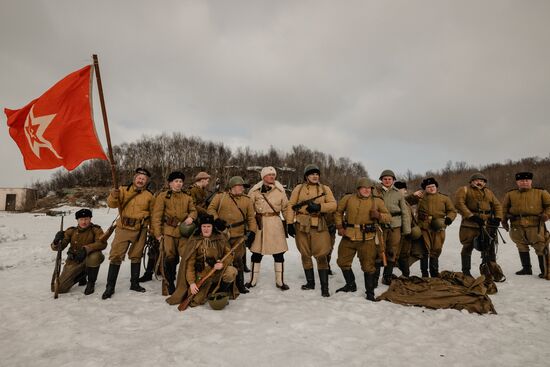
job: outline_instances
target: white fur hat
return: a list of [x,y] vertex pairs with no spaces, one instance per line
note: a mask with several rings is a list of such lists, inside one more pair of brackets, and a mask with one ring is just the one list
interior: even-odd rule
[[275,174],[276,176],[276,171],[274,167],[270,166],[266,167],[264,167],[261,171],[261,177],[263,180],[264,176],[265,176],[269,174]]

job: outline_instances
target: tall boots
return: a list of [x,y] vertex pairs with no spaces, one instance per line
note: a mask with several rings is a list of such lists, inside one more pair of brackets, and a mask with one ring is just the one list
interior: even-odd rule
[[275,262],[274,265],[275,277],[276,283],[276,287],[280,289],[282,291],[288,290],[289,286],[288,285],[284,283],[284,263],[280,262]]
[[328,285],[328,276],[329,274],[328,269],[318,269],[319,278],[321,286],[321,295],[324,297],[329,297],[330,295]]
[[85,289],[84,292],[85,295],[89,295],[95,292],[95,283],[96,282],[99,270],[99,267],[89,267],[86,269],[87,275],[87,284]]
[[439,276],[439,267],[438,258],[434,257],[430,257],[429,260],[429,266],[430,276],[433,278],[438,278]]
[[471,255],[467,254],[461,254],[462,273],[466,276],[472,277],[470,270],[471,270]]
[[248,268],[247,264],[247,260],[246,251],[245,249],[245,253],[242,258],[243,266],[243,268],[244,272],[248,273],[252,271]]
[[380,275],[380,270],[382,266],[382,263],[377,261],[375,264],[376,269],[374,274],[375,284],[374,282],[374,287],[377,288],[378,286],[379,279]]
[[243,270],[239,270],[238,272],[235,280],[239,293],[244,294],[249,293],[249,290],[245,287],[244,282],[244,272]]
[[398,267],[401,272],[402,272],[402,276],[407,277],[411,276],[410,275],[410,271],[409,262],[407,258],[402,258],[398,259]]
[[358,289],[357,288],[355,281],[355,277],[352,269],[342,269],[342,271],[346,284],[342,287],[336,290],[336,293],[341,292],[354,292]]
[[539,255],[538,258],[539,266],[541,273],[537,276],[540,278],[544,278],[546,274],[546,256],[542,255]]
[[132,290],[138,292],[146,292],[145,288],[141,287],[139,283],[139,276],[141,263],[137,262],[139,263],[131,263],[131,273],[130,284],[131,282],[130,290]]
[[420,259],[420,265],[421,273],[422,277],[429,277],[428,268],[428,262],[429,262],[427,253]]
[[107,280],[106,288],[102,296],[102,299],[106,299],[111,297],[115,292],[115,287],[118,275],[120,268],[120,264],[112,264],[112,262],[109,266]]
[[382,284],[386,285],[390,285],[391,284],[393,272],[394,262],[390,261],[388,261],[386,266],[384,268],[382,282]]
[[376,277],[375,273],[370,273],[364,272],[364,277],[366,293],[366,299],[370,301],[375,301],[374,288],[375,290],[375,277]]
[[175,286],[174,281],[175,283],[176,275],[177,259],[171,258],[165,260],[164,268],[166,279],[166,280],[168,287],[168,294],[171,295],[175,290]]
[[246,289],[247,288],[251,288],[255,287],[259,278],[260,269],[261,267],[261,263],[252,262],[251,264],[252,270],[251,274],[250,281],[245,284]]
[[87,285],[87,275],[86,271],[84,271],[75,279],[78,281],[78,285],[80,286],[84,286]]
[[152,279],[153,274],[156,262],[157,259],[153,257],[149,256],[144,274],[139,279],[139,283],[144,282],[151,281]]
[[314,270],[312,269],[304,269],[304,271],[307,283],[301,286],[302,291],[303,290],[306,290],[315,289]]
[[530,256],[529,252],[519,252],[520,260],[521,261],[522,269],[516,272],[515,274],[518,275],[532,275],[532,268],[531,263]]

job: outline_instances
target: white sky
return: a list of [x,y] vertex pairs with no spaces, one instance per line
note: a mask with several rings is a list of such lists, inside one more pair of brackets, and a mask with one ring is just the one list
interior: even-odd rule
[[[227,144],[233,148],[244,144],[263,151],[272,145],[285,151],[296,143],[362,162],[371,176],[376,178],[382,169],[392,168],[399,174],[409,169],[419,173],[444,167],[448,160],[477,164],[490,163],[536,155],[546,157],[550,152],[550,20],[550,1],[527,1],[237,1],[37,1],[3,0],[0,4],[0,107],[17,109],[37,97],[64,76],[90,62],[93,52],[99,55],[113,144],[132,141],[144,134],[178,131]],[[4,114],[0,136],[1,169],[0,186],[21,186],[47,177],[54,171],[26,171],[18,149],[9,136]],[[98,130],[103,132],[99,106],[94,107]]]

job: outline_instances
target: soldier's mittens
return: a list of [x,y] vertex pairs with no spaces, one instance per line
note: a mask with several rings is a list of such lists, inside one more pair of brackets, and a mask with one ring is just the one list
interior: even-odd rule
[[541,216],[542,221],[546,222],[547,221],[548,221],[550,217],[547,215],[549,214],[543,213]]
[[245,246],[248,248],[250,248],[252,245],[254,241],[255,237],[255,232],[251,231],[250,231],[245,234],[246,238],[245,243]]
[[472,215],[469,219],[474,222],[480,226],[482,226],[484,224],[484,220],[480,217],[477,215]]
[[222,219],[218,218],[216,219],[215,219],[213,224],[215,229],[220,232],[225,230],[227,227],[227,222]]
[[334,224],[329,224],[328,226],[328,230],[330,235],[335,235],[336,231],[336,225]]
[[444,221],[445,225],[447,225],[447,226],[451,224],[452,223],[452,219],[448,217],[446,217]]
[[212,268],[216,264],[217,260],[213,257],[206,257],[205,262]]
[[296,232],[295,227],[293,223],[289,223],[288,225],[287,223],[287,231],[288,235],[294,238],[296,234]]
[[501,219],[499,218],[489,218],[488,221],[488,225],[494,227],[498,227],[500,225]]
[[64,236],[64,231],[58,231],[55,236],[54,239],[53,243],[57,245],[57,244],[63,240]]
[[309,202],[306,209],[308,213],[319,213],[321,210],[321,205],[317,203],[313,202]]
[[371,219],[379,219],[380,217],[380,213],[377,209],[373,209],[370,211],[370,215]]
[[502,222],[502,226],[508,233],[510,229],[509,227],[509,224],[507,219],[503,219]]
[[85,259],[87,255],[87,251],[86,251],[85,247],[82,247],[76,252],[75,256],[75,260],[79,262],[83,262]]

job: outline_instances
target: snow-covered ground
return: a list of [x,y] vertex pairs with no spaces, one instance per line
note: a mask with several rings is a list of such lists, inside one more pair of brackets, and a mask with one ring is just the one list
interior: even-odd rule
[[[143,283],[148,292],[141,294],[129,290],[129,261],[123,263],[114,298],[104,301],[100,298],[105,286],[107,262],[102,265],[94,295],[84,296],[82,287],[76,287],[54,300],[49,288],[56,255],[48,246],[59,227],[59,218],[42,215],[0,213],[0,366],[169,366],[213,366],[425,366],[550,366],[550,283],[533,276],[517,276],[513,274],[520,267],[516,249],[505,233],[507,244],[500,246],[499,261],[509,280],[498,285],[499,293],[491,297],[499,315],[480,315],[452,310],[431,310],[382,302],[372,303],[364,299],[362,276],[357,261],[354,265],[360,291],[353,293],[333,293],[344,281],[335,264],[336,250],[332,264],[337,271],[330,281],[331,298],[321,298],[319,289],[303,292],[299,286],[305,281],[298,252],[293,241],[289,242],[290,251],[286,254],[285,279],[291,290],[283,292],[275,288],[272,257],[264,257],[259,284],[249,294],[241,296],[222,311],[213,311],[207,305],[182,312],[164,302],[159,281]],[[458,223],[449,227],[440,269],[460,271]],[[115,211],[94,210],[94,222],[106,228],[115,216]],[[75,224],[72,214],[65,221],[65,227]],[[474,258],[473,273],[477,274],[478,258]],[[535,273],[539,274],[536,259],[532,252]],[[377,296],[388,288],[382,285],[376,291]],[[416,263],[412,270],[413,274],[420,273]]]

